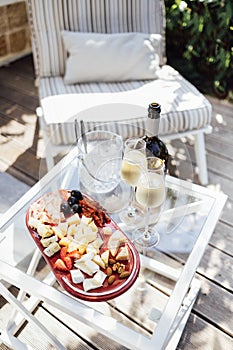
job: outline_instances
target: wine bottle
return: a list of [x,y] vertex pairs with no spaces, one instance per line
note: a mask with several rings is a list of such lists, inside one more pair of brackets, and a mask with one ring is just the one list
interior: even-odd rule
[[166,146],[163,141],[159,139],[158,135],[160,118],[161,107],[159,103],[154,102],[149,105],[148,109],[147,128],[147,134],[144,138],[144,139],[146,143],[146,151],[147,155],[153,155],[163,160],[164,160],[165,168],[165,174],[167,171],[169,156],[168,150]]

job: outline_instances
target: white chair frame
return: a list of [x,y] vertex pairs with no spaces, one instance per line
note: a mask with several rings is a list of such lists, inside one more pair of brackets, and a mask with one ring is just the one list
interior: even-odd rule
[[[145,129],[146,111],[148,104],[154,101],[161,103],[162,109],[160,131],[160,137],[167,140],[178,139],[190,135],[194,135],[196,163],[199,169],[199,180],[202,185],[207,185],[208,179],[204,134],[211,132],[211,125],[212,109],[208,100],[191,84],[170,66],[166,66],[165,43],[165,13],[163,0],[100,0],[42,0],[26,0],[29,20],[31,27],[33,55],[41,109],[38,109],[38,114],[45,144],[45,154],[48,170],[54,166],[54,151],[59,149],[58,145],[75,142],[72,123],[77,115],[82,116],[84,111],[80,107],[88,93],[88,102],[85,109],[90,108],[90,102],[94,100],[92,107],[99,104],[124,103],[144,107],[144,113],[135,114],[129,111],[120,118],[127,119]],[[63,81],[63,76],[65,71],[66,53],[62,44],[61,30],[108,33],[135,32],[154,33],[162,35],[159,51],[161,70],[159,78],[154,81],[136,81],[119,83],[92,83],[65,85]],[[88,117],[85,113],[87,128],[91,128],[102,121],[100,115],[96,115],[93,110]],[[108,121],[116,121],[119,116],[112,117],[112,113]],[[60,112],[65,103],[67,107],[67,112]]]

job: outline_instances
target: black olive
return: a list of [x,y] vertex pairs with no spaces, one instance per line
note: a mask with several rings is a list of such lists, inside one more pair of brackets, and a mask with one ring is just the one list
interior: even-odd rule
[[74,213],[81,213],[82,211],[82,207],[77,204],[74,204],[72,207],[73,214]]
[[71,207],[75,204],[78,204],[78,199],[76,197],[72,196],[70,196],[67,202],[68,202],[68,203]]
[[80,191],[76,190],[72,190],[71,192],[71,196],[75,197],[76,199],[81,200],[83,199],[82,193]]
[[60,209],[62,213],[63,212],[65,214],[70,214],[71,213],[71,209],[69,204],[67,203],[61,203]]

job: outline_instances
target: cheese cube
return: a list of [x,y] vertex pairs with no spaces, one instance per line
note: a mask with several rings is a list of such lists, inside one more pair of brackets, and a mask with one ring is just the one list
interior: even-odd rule
[[74,266],[90,276],[91,276],[96,272],[99,270],[99,266],[95,263],[93,261],[89,260],[85,262],[79,262],[80,259],[75,261]]
[[129,252],[127,246],[123,246],[125,247],[121,247],[119,252],[116,257],[117,262],[118,261],[125,260],[129,260]]
[[76,263],[75,261],[74,266],[78,269],[79,269],[83,272],[89,275],[90,276],[92,276],[92,273],[89,269],[85,264],[86,263],[78,262],[78,260],[76,260]]
[[48,247],[44,249],[44,253],[49,257],[50,257],[60,250],[60,245],[56,242],[52,242],[54,243],[51,243]]
[[88,226],[92,229],[92,231],[97,233],[98,232],[98,228],[95,223],[94,221],[91,221]]
[[94,276],[93,279],[95,283],[99,286],[102,286],[107,276],[103,271],[99,270]]
[[75,261],[81,262],[85,262],[92,259],[94,257],[94,253],[93,252],[89,252],[91,253],[85,254],[79,259]]
[[92,279],[94,278],[86,278],[88,279],[84,279],[83,284],[84,291],[86,291],[86,292],[92,289],[94,289],[98,287],[95,283],[96,282]]
[[67,251],[68,253],[74,251],[74,250],[78,250],[78,246],[79,247],[77,243],[74,241],[70,241],[69,245],[68,246]]
[[81,223],[86,225],[86,226],[90,224],[92,220],[92,218],[89,218],[84,215],[83,215],[81,219]]
[[58,238],[56,235],[52,235],[54,236],[42,238],[40,241],[43,246],[44,247],[48,247],[51,243],[56,242],[57,242]]
[[[58,238],[60,239],[66,236],[67,232],[67,230],[68,224],[66,223],[61,223],[60,225],[56,226],[54,226],[52,227],[53,231]],[[64,224],[66,225],[63,225]]]
[[67,232],[68,227],[68,223],[66,222],[61,222],[58,226],[58,227],[61,231],[63,234],[64,232],[64,236]]
[[75,282],[75,284],[82,283],[84,280],[84,276],[82,272],[78,269],[73,269],[75,270],[70,270],[71,276],[71,278],[74,284]]
[[38,225],[38,224],[41,222],[33,217],[29,217],[28,223],[31,228],[33,228],[37,229]]
[[41,223],[39,223],[37,227],[37,231],[39,235],[43,238],[46,237],[50,237],[53,233],[53,231],[50,225],[46,225]]
[[94,257],[92,259],[94,262],[102,268],[104,269],[105,268],[105,264],[101,257],[98,255],[94,255]]
[[88,278],[83,281],[83,287],[85,291],[87,291],[93,289],[98,288],[102,286],[104,281],[107,276],[105,273],[100,270],[93,276],[95,277],[91,278]]
[[101,258],[103,261],[106,267],[108,265],[109,255],[109,250],[104,251],[101,255]]
[[91,246],[98,250],[102,245],[103,244],[103,240],[99,237],[97,237],[94,241],[90,243],[90,247]]
[[86,239],[88,243],[89,243],[97,239],[97,232],[92,231],[92,229],[87,226],[86,228],[85,226],[84,232],[84,236]]
[[71,224],[73,225],[69,225],[67,232],[67,236],[74,236],[77,232],[77,225],[75,224]]
[[79,243],[78,248],[78,250],[80,254],[85,254],[87,246],[87,244],[82,244],[80,245]]
[[68,225],[72,225],[74,224],[79,225],[80,223],[80,218],[78,214],[77,213],[73,215],[66,220],[68,224]]
[[46,213],[44,212],[40,213],[36,213],[39,215],[37,215],[37,219],[42,223],[49,222],[49,219]]
[[77,226],[76,227],[76,232],[74,236],[74,239],[78,240],[77,241],[83,238],[84,236],[83,232],[83,228],[79,225]]
[[110,236],[110,237],[108,241],[108,248],[109,248],[112,255],[113,256],[115,256],[117,253],[119,247],[121,243],[123,243],[127,241],[127,239],[121,231],[117,230]]
[[65,237],[64,237],[60,239],[59,243],[61,246],[65,246],[68,247],[71,241],[71,238]]
[[89,260],[85,262],[86,267],[91,271],[92,275],[99,270],[99,265],[98,265],[94,262],[95,261]]
[[99,253],[99,252],[100,251],[95,248],[89,245],[88,245],[86,249],[86,253],[93,253],[95,255]]

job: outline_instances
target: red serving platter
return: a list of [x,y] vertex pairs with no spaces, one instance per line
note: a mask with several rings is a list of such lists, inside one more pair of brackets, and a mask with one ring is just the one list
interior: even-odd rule
[[[36,229],[31,227],[29,224],[30,217],[33,217],[35,204],[39,206],[42,200],[46,200],[47,196],[50,196],[59,194],[61,201],[67,200],[71,192],[70,190],[60,190],[48,193],[36,200],[29,208],[26,215],[26,225],[33,239],[40,250],[42,255],[54,274],[57,280],[64,289],[74,297],[87,301],[106,301],[119,296],[130,288],[136,280],[138,276],[140,268],[140,260],[138,252],[133,244],[118,226],[110,217],[102,207],[98,206],[98,210],[94,214],[98,213],[102,215],[106,218],[106,222],[99,226],[97,224],[98,230],[98,236],[104,241],[100,249],[100,254],[101,254],[108,249],[108,242],[110,235],[105,235],[103,228],[106,227],[110,227],[113,233],[116,230],[121,231],[125,238],[125,242],[122,244],[127,246],[129,255],[129,259],[119,262],[124,263],[126,271],[129,271],[129,276],[126,278],[120,279],[118,274],[115,272],[115,281],[109,285],[106,277],[102,286],[88,291],[85,291],[82,283],[74,283],[71,278],[70,270],[66,271],[61,271],[54,267],[56,260],[60,258],[60,251],[59,251],[49,258],[44,252],[44,248],[40,241],[41,238]],[[82,193],[84,199],[88,199],[89,203],[92,203],[92,198],[83,194]],[[55,226],[58,224],[54,222],[49,222],[49,225]],[[101,268],[101,269],[106,274],[107,265],[105,269]],[[86,278],[92,278],[84,273],[83,273]],[[93,207],[97,202],[93,201]],[[75,267],[71,268],[75,270]]]

